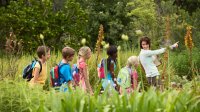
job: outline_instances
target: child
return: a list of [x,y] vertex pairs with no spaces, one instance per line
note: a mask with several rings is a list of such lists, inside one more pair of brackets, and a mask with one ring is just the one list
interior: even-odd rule
[[86,63],[86,59],[87,61],[91,56],[91,49],[89,47],[85,46],[83,48],[82,46],[79,50],[78,54],[78,58],[77,65],[79,69],[80,83],[81,84],[79,84],[81,88],[85,91],[90,92],[90,94],[94,94],[93,93],[91,86],[89,82],[89,76],[88,67]]
[[[129,57],[127,61],[127,65],[119,71],[118,77],[117,78],[117,82],[120,86],[120,93],[122,93],[124,89],[125,91],[126,89],[127,94],[128,93],[134,92],[132,91],[137,88],[137,83],[138,75],[136,69],[137,68],[139,63],[138,58],[139,57],[134,56],[130,56],[132,57]],[[133,66],[134,68],[134,69],[132,68]]]
[[103,79],[102,80],[103,83],[102,84],[103,89],[105,90],[108,85],[110,85],[116,89],[117,90],[118,90],[117,88],[117,84],[116,80],[117,81],[115,77],[114,71],[116,70],[116,62],[117,54],[117,50],[116,46],[111,46],[107,49],[107,53],[108,57],[106,63],[107,61],[107,73],[105,78]]
[[75,52],[75,50],[69,47],[64,47],[62,50],[62,55],[63,59],[62,60],[59,64],[59,80],[61,85],[60,90],[61,91],[65,92],[67,89],[67,88],[72,86],[72,82],[73,78],[72,77],[72,73],[71,68],[69,62],[73,60]]
[[[46,62],[50,57],[50,49],[46,46],[39,46],[37,49],[37,54],[39,59],[37,60],[40,61],[36,63],[33,69],[32,76],[33,74],[33,77],[30,81],[30,85],[33,86],[37,84],[39,84],[43,86],[45,83],[46,78],[47,80],[47,66]],[[41,68],[41,73],[40,71]],[[41,66],[40,64],[41,62]]]

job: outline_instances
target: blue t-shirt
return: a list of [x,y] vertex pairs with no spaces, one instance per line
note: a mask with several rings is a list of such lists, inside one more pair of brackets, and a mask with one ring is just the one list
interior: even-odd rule
[[63,64],[62,62],[59,64],[60,66],[59,70],[60,84],[66,83],[72,80],[73,80],[72,75],[72,73],[71,68],[69,64]]

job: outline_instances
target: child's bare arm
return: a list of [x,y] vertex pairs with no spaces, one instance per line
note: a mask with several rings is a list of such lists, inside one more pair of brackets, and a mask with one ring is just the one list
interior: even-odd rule
[[113,80],[113,82],[115,77],[114,72],[114,64],[112,62],[109,67],[109,70],[111,74],[111,76]]
[[119,90],[119,85],[117,83],[116,78],[114,72],[114,63],[111,63],[109,67],[109,70],[111,74],[112,79],[116,85],[116,87],[115,87],[118,92]]

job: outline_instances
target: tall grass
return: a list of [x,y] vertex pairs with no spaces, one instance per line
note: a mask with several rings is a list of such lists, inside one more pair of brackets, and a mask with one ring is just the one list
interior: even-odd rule
[[[12,56],[4,56],[0,58],[0,80],[5,79],[3,78],[21,79],[22,79],[22,73],[25,66],[31,63],[31,62],[36,56],[36,54],[31,56],[32,55],[25,54],[20,57]],[[92,83],[93,87],[97,84],[98,80],[97,74],[96,61],[97,54],[95,52],[91,57],[87,62],[87,63],[89,67],[90,82]],[[47,70],[50,76],[50,69],[61,61],[62,57],[62,53],[53,51],[52,50],[50,59],[48,61],[48,70]],[[126,54],[127,55],[121,55],[125,53],[121,51],[120,52],[120,64],[121,66],[125,66],[126,64],[126,62],[129,56],[133,55],[137,55],[137,52],[128,51]],[[77,55],[76,55],[73,60],[70,64],[75,64],[77,61]],[[106,58],[106,54],[104,52],[101,56],[100,54],[100,59],[102,58]],[[118,68],[117,71],[119,71]],[[116,73],[117,75],[117,72]]]
[[[197,81],[198,86],[197,91],[193,91],[193,88],[191,82],[186,82],[182,89],[172,89],[164,90],[163,92],[157,91],[151,88],[146,91],[140,92],[136,91],[132,94],[126,94],[120,95],[114,91],[112,95],[105,92],[99,96],[99,80],[97,76],[96,65],[96,54],[93,54],[91,58],[87,62],[89,67],[90,79],[91,84],[94,89],[94,95],[92,96],[88,94],[83,92],[79,89],[69,92],[65,93],[57,92],[53,89],[48,89],[49,91],[44,90],[39,87],[33,88],[35,89],[29,87],[26,81],[22,79],[22,73],[23,69],[26,65],[30,63],[34,56],[29,55],[25,55],[18,57],[13,56],[9,58],[3,55],[0,59],[0,79],[1,77],[0,86],[0,112],[9,111],[22,111],[26,112],[33,111],[33,112],[37,111],[42,112],[51,111],[56,112],[65,111],[82,112],[88,111],[107,112],[114,111],[118,112],[125,111],[134,111],[138,112],[157,111],[164,111],[168,112],[175,111],[181,112],[190,111],[200,111],[200,97],[198,92],[200,91],[199,87],[200,87],[199,81]],[[48,61],[48,72],[56,64],[60,62],[62,56],[60,52],[52,52],[51,58]],[[122,50],[120,53],[120,64],[122,67],[126,65],[127,58],[132,55],[138,55],[138,51],[133,52],[128,50],[125,54]],[[176,70],[170,62],[170,70],[167,72],[174,75],[171,76],[175,76]],[[139,74],[139,81],[146,78],[144,74]],[[71,64],[76,63],[77,58],[76,55]],[[100,56],[105,59],[106,54]],[[138,70],[138,73],[141,73],[140,70]],[[144,80],[144,85],[146,84]],[[173,58],[173,56],[170,57]],[[162,70],[162,68],[159,69]],[[48,80],[47,83],[48,86]]]
[[145,92],[140,93],[136,91],[132,94],[127,94],[119,95],[114,92],[111,96],[105,93],[101,95],[96,94],[92,96],[83,92],[79,89],[74,91],[65,93],[57,92],[53,90],[49,91],[45,91],[40,88],[35,88],[33,89],[28,87],[28,85],[24,82],[19,82],[13,81],[5,80],[0,82],[0,85],[5,85],[0,87],[0,111],[22,111],[27,112],[32,111],[45,112],[49,111],[56,112],[64,112],[68,111],[77,112],[83,112],[87,111],[96,112],[94,111],[101,112],[107,112],[114,111],[119,112],[126,111],[131,112],[129,111],[142,112],[158,112],[163,111],[170,112],[174,111],[181,112],[191,111],[192,112],[196,112],[200,110],[200,95],[192,90],[187,90],[190,88],[186,88],[180,91],[176,90],[167,90],[163,92],[156,91],[152,88]]

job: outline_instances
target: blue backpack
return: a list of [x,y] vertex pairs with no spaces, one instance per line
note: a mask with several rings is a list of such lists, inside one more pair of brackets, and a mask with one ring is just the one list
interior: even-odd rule
[[33,78],[32,71],[33,73],[33,68],[34,68],[36,63],[38,62],[40,66],[40,70],[39,73],[41,73],[42,69],[42,63],[38,60],[34,59],[36,60],[34,60],[28,65],[24,68],[22,76],[24,80],[25,78],[28,82],[29,81]]

